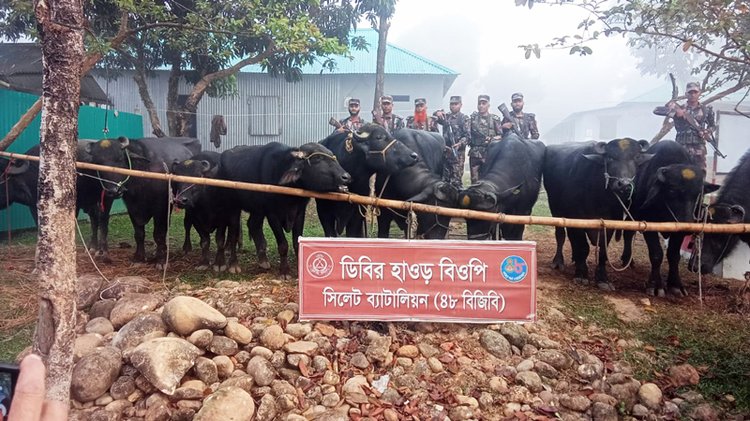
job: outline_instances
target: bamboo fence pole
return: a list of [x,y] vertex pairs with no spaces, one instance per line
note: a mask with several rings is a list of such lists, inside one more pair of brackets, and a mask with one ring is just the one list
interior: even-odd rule
[[[750,224],[715,224],[635,221],[592,219],[576,219],[553,217],[515,215],[451,208],[358,195],[350,193],[323,193],[288,187],[240,182],[225,180],[182,176],[113,167],[81,162],[76,162],[77,168],[107,172],[166,181],[180,182],[268,193],[274,193],[339,201],[344,201],[355,204],[385,207],[431,213],[458,218],[484,220],[493,222],[532,225],[540,225],[571,228],[623,230],[638,231],[677,232],[696,232],[737,234],[750,233]],[[39,161],[39,157],[0,151],[0,157]]]

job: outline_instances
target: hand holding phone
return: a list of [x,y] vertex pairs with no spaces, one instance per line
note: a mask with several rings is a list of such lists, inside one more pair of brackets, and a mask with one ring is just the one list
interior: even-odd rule
[[19,368],[17,364],[0,363],[0,420],[5,420],[8,416],[19,373]]
[[[68,420],[69,402],[51,401],[45,399],[46,393],[45,385],[46,371],[44,364],[38,355],[30,354],[23,359],[20,366],[8,365],[0,368],[0,373],[7,373],[11,383],[11,393],[14,399],[8,399],[9,411],[7,416],[0,417],[1,421],[63,421]],[[16,380],[14,380],[14,371]]]

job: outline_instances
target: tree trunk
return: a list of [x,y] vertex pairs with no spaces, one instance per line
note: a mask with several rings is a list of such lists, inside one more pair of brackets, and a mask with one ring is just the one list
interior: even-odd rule
[[158,137],[165,137],[166,135],[162,130],[158,114],[152,99],[148,90],[145,73],[141,63],[136,65],[136,70],[133,78],[137,85],[141,99],[147,111],[152,128],[152,133]]
[[385,57],[386,55],[387,39],[388,32],[390,25],[389,17],[381,14],[378,18],[379,23],[378,34],[378,40],[376,68],[376,78],[374,98],[373,107],[373,111],[379,114],[381,113],[380,104],[380,98],[384,93]]
[[76,282],[75,239],[76,176],[75,169],[78,113],[80,101],[80,82],[84,57],[83,40],[83,15],[82,2],[75,0],[49,0],[36,2],[35,13],[41,33],[43,56],[43,82],[40,163],[38,191],[39,235],[37,246],[37,271],[40,281],[40,295],[39,316],[33,348],[45,360],[47,367],[46,396],[51,400],[68,403],[69,397],[76,318],[75,291]]
[[172,66],[168,82],[167,101],[167,108],[166,113],[167,117],[169,136],[179,136],[179,118],[181,106],[179,104],[179,83],[181,76],[181,59],[177,57],[171,60],[171,64]]

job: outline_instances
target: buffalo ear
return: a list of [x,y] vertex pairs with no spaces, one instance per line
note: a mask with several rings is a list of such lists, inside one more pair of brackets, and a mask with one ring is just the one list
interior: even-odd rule
[[451,203],[455,203],[457,199],[458,195],[458,189],[454,186],[449,183],[443,181],[436,183],[434,190],[436,198],[441,201]]
[[30,166],[30,162],[26,160],[18,160],[14,159],[9,162],[9,167],[7,170],[7,175],[18,175],[23,173],[27,171]]
[[601,142],[596,142],[594,145],[594,151],[596,154],[603,155],[607,152],[606,151],[607,142],[599,141]]
[[84,144],[83,148],[84,152],[91,156],[92,152],[92,145],[95,143],[92,142]]
[[171,172],[174,173],[176,169],[179,165],[181,162],[180,160],[176,159],[174,159],[170,167]]
[[123,149],[127,148],[130,144],[130,142],[128,138],[124,136],[121,136],[117,138],[117,140],[120,144],[121,149]]
[[641,151],[644,152],[650,147],[650,142],[646,140],[642,139],[637,141],[641,148]]
[[713,205],[709,207],[708,211],[711,218],[712,222],[733,224],[742,223],[745,217],[745,209],[739,205]]
[[299,150],[293,150],[290,155],[295,158],[291,165],[283,174],[279,181],[279,185],[287,185],[292,184],[298,181],[302,174],[304,160],[306,156],[305,153]]
[[590,161],[600,164],[604,163],[604,159],[603,155],[597,154],[583,154],[583,157]]
[[704,189],[704,194],[708,194],[717,191],[721,186],[717,184],[704,182],[703,191]]
[[205,174],[210,171],[212,167],[210,162],[206,160],[201,160],[203,161],[200,161],[201,166],[201,170],[203,174]]
[[638,166],[647,162],[654,157],[654,154],[642,153],[636,154],[635,161]]
[[305,154],[303,151],[297,150],[296,149],[290,152],[291,156],[295,158],[296,159],[303,159],[305,158]]
[[497,196],[496,200],[503,200],[519,194],[521,193],[521,189],[523,185],[523,183],[522,183],[518,185],[510,188],[502,192]]
[[667,168],[665,167],[660,167],[657,171],[657,180],[662,183],[666,183],[667,181],[666,176]]

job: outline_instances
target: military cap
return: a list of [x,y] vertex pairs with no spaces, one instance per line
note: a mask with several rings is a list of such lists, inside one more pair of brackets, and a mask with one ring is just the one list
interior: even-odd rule
[[426,103],[426,99],[424,98],[417,98],[414,100],[414,104],[417,105],[425,105]]
[[393,97],[390,95],[383,95],[382,97],[381,95],[380,102],[383,103],[392,103],[393,101]]
[[450,99],[450,103],[461,103],[462,101],[462,100],[461,96],[451,96]]
[[696,82],[689,82],[686,86],[686,92],[695,91],[700,91],[700,85]]
[[511,97],[511,100],[514,101],[518,99],[521,99],[521,101],[524,97],[522,93],[515,92],[517,93],[513,93]]
[[350,100],[349,98],[348,105],[350,105],[354,104],[359,105],[360,103],[360,99],[355,98],[351,98]]
[[478,96],[478,102],[483,101],[491,102],[490,101],[490,99],[489,95],[485,94],[482,94]]

